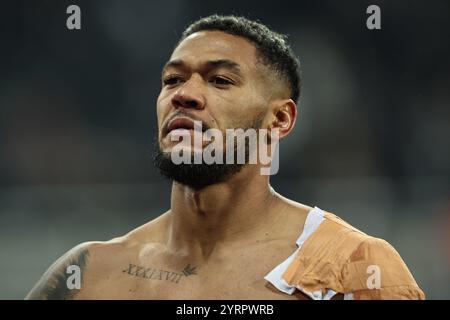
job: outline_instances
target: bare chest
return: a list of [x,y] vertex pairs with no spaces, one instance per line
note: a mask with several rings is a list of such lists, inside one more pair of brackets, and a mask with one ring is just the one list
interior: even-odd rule
[[231,256],[199,266],[186,260],[182,261],[171,261],[160,259],[151,259],[132,261],[123,261],[104,269],[103,275],[99,269],[95,272],[91,271],[89,276],[85,280],[85,289],[76,297],[82,299],[168,299],[172,300],[183,299],[228,299],[232,300],[247,299],[300,299],[305,298],[302,294],[289,295],[279,291],[264,279],[269,272],[295,251],[295,245],[287,244],[249,250],[242,250]]

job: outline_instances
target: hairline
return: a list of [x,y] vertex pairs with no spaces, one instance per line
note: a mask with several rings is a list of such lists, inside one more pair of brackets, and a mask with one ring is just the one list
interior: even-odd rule
[[270,74],[274,75],[277,79],[279,84],[278,87],[279,87],[277,91],[282,91],[287,90],[288,94],[288,98],[291,98],[292,90],[290,86],[289,81],[286,77],[280,74],[279,71],[274,68],[271,63],[266,61],[267,59],[259,47],[257,43],[250,38],[243,35],[238,35],[228,32],[224,30],[217,29],[211,28],[213,29],[204,29],[193,32],[184,36],[184,34],[177,43],[172,53],[180,46],[183,41],[195,34],[203,32],[218,32],[240,38],[245,40],[252,45],[255,50],[255,55],[254,53],[255,60],[254,64],[256,69],[260,71],[263,76],[264,80],[264,85],[271,89],[270,82]]

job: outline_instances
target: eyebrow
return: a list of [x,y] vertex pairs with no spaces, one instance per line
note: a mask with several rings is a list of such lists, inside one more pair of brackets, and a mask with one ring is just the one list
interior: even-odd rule
[[[235,73],[240,76],[242,76],[241,66],[236,62],[232,60],[228,59],[218,59],[216,60],[209,60],[204,63],[207,67],[208,68],[213,69],[224,68],[229,70]],[[166,69],[173,67],[174,68],[187,68],[186,64],[183,60],[179,59],[175,59],[175,60],[168,61],[164,66],[162,70],[162,74],[163,73],[167,70]]]

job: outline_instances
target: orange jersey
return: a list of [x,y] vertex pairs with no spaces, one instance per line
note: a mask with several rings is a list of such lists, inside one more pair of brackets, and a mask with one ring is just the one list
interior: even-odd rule
[[296,243],[298,248],[292,255],[266,275],[265,279],[271,283],[279,290],[292,295],[295,290],[299,290],[313,299],[325,300],[330,299],[338,293],[344,294],[344,299],[425,299],[425,295],[419,287],[399,254],[389,243],[384,240],[372,237],[353,227],[335,215],[315,207],[308,214],[303,231]]

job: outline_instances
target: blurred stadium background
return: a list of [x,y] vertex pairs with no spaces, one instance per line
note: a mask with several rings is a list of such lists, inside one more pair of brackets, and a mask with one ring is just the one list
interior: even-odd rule
[[[220,3],[174,0],[20,1],[4,1],[0,15],[0,299],[22,299],[44,271],[56,258],[78,243],[89,240],[106,240],[122,234],[168,210],[171,185],[152,168],[151,153],[156,127],[155,101],[160,88],[160,71],[184,27],[197,18],[214,13],[243,15],[260,20],[279,32],[287,33],[302,63],[304,84],[299,106],[300,116],[294,134],[280,145],[280,171],[271,181],[277,191],[297,201],[331,211],[367,233],[388,240],[399,251],[429,299],[450,299],[450,62],[449,1],[348,1],[344,3],[329,0],[309,1],[233,1]],[[82,30],[73,32],[66,29],[66,7],[71,4],[80,5],[82,14]],[[382,30],[370,31],[365,26],[367,6],[371,4],[380,5]]]

